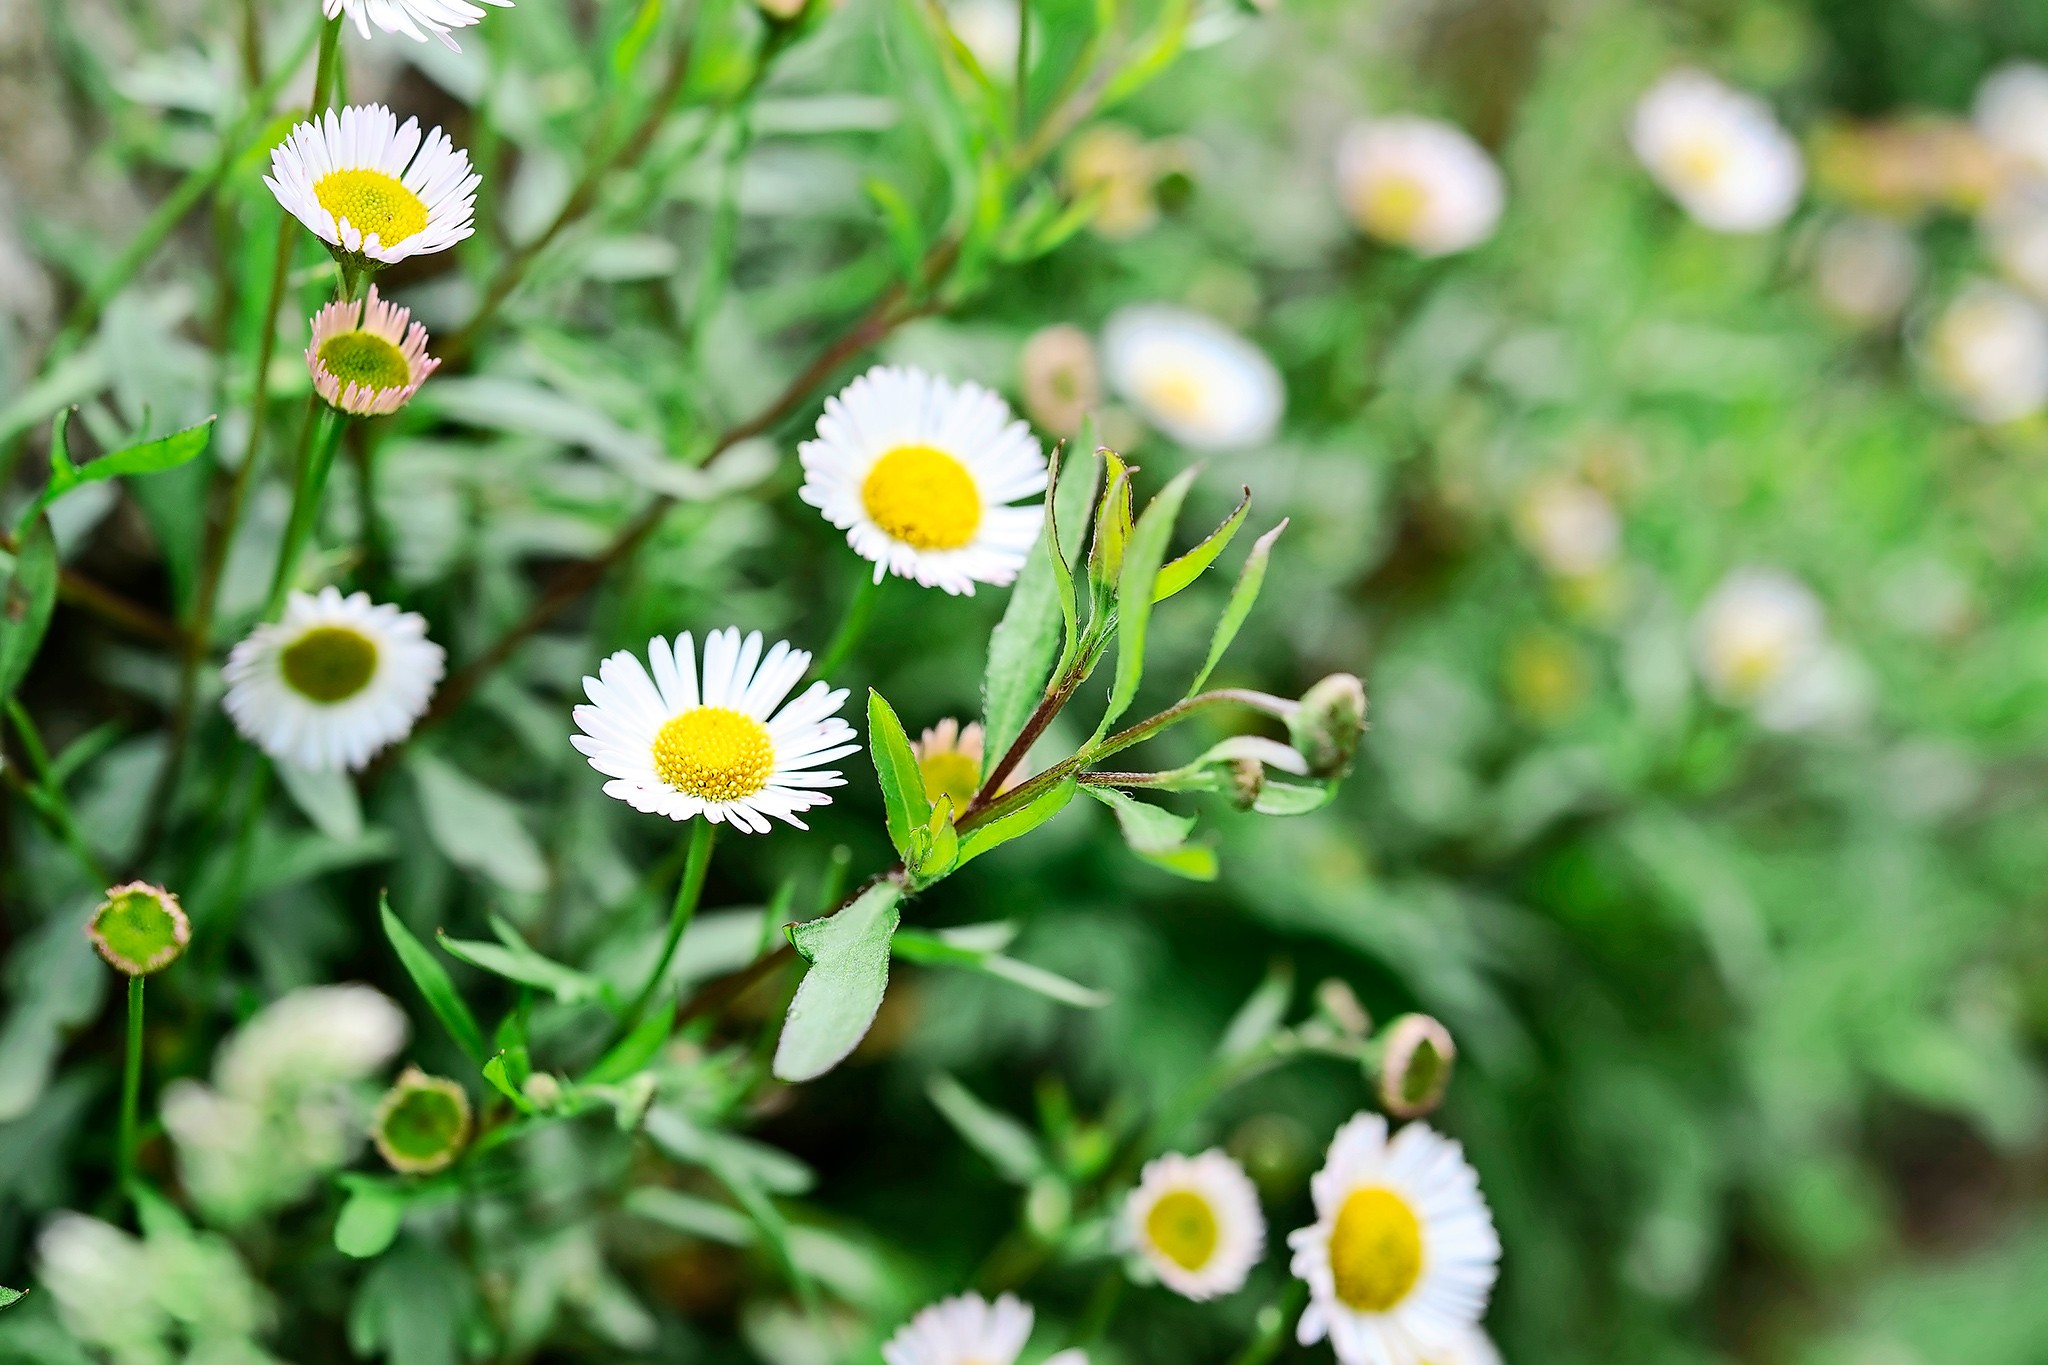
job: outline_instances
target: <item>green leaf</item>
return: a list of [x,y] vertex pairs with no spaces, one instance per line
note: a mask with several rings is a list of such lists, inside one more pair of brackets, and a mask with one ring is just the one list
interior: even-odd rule
[[49,625],[57,593],[59,566],[54,539],[47,518],[38,516],[29,523],[22,536],[4,583],[0,583],[0,704],[12,696],[33,663]]
[[1229,544],[1246,519],[1252,504],[1251,489],[1245,486],[1238,506],[1216,530],[1189,551],[1171,561],[1162,568],[1155,582],[1153,597],[1155,603],[1163,601],[1181,591],[1198,579]]
[[876,881],[838,914],[790,929],[791,941],[811,964],[792,1001],[774,1059],[773,1072],[778,1079],[794,1082],[808,1081],[828,1072],[853,1050],[871,1025],[886,990],[890,940],[899,922],[903,889],[896,881]]
[[416,987],[452,1038],[473,1062],[482,1065],[488,1055],[481,1030],[469,1008],[457,992],[446,969],[412,933],[391,909],[387,893],[380,893],[380,915],[385,933]]
[[582,1084],[615,1084],[641,1071],[650,1063],[670,1037],[674,1023],[675,1004],[671,1000],[660,1009],[651,1013],[602,1057],[582,1079]]
[[1116,671],[1110,701],[1097,728],[1096,738],[1103,736],[1134,700],[1143,672],[1150,613],[1155,599],[1155,586],[1181,506],[1200,470],[1191,467],[1172,479],[1141,515],[1127,543],[1117,591],[1118,630]]
[[933,1104],[970,1146],[985,1157],[1007,1181],[1024,1186],[1049,1170],[1049,1164],[1035,1135],[1018,1121],[984,1103],[952,1077],[942,1072],[933,1076],[925,1088]]
[[429,833],[437,847],[455,864],[515,892],[538,893],[548,886],[548,868],[538,845],[523,823],[515,806],[499,793],[467,776],[445,761],[423,751],[409,754],[407,765],[414,779]]
[[1087,566],[1091,598],[1091,615],[1086,636],[1098,640],[1109,627],[1116,605],[1115,592],[1120,579],[1125,551],[1132,530],[1130,469],[1118,455],[1105,449],[1100,452],[1104,463],[1106,484],[1096,513]]
[[923,232],[909,203],[895,186],[880,178],[870,178],[864,183],[866,192],[882,214],[890,243],[896,257],[899,273],[906,284],[914,288],[920,285],[926,246]]
[[1218,1045],[1215,1055],[1223,1061],[1244,1056],[1263,1043],[1279,1028],[1292,1001],[1294,976],[1292,966],[1285,959],[1276,959],[1271,965],[1266,976],[1233,1017]]
[[[1099,1008],[1109,1003],[1111,997],[1031,964],[1003,955],[998,947],[982,946],[961,938],[956,930],[932,934],[900,928],[890,944],[893,955],[921,965],[951,967],[978,972],[1025,988],[1059,1002],[1078,1008]],[[974,929],[1003,931],[1002,944],[1015,934],[1014,926],[999,923]]]
[[724,1204],[663,1187],[641,1187],[629,1191],[621,1204],[625,1212],[701,1239],[739,1247],[751,1246],[755,1240],[754,1227],[743,1214]]
[[1258,598],[1266,572],[1272,546],[1288,525],[1288,519],[1284,519],[1254,543],[1215,630],[1206,660],[1186,694],[1191,697],[1200,692],[1234,639]]
[[1262,786],[1252,808],[1260,814],[1284,817],[1305,815],[1323,809],[1335,798],[1339,784],[1328,781],[1309,784],[1273,781],[1269,778]]
[[199,424],[157,439],[117,450],[81,466],[71,463],[64,437],[70,409],[58,412],[52,436],[51,475],[48,485],[31,506],[30,517],[78,485],[120,477],[163,472],[187,464],[207,448],[216,418],[210,416]]
[[524,1113],[530,1114],[538,1112],[509,1074],[507,1053],[501,1053],[492,1057],[481,1066],[481,1075],[496,1089]]
[[934,807],[918,838],[919,854],[910,870],[916,887],[921,888],[943,878],[957,865],[959,853],[959,837],[954,822],[950,797],[942,797]]
[[344,1254],[357,1259],[368,1259],[380,1254],[390,1246],[398,1234],[409,1202],[404,1191],[384,1182],[355,1181],[336,1221],[333,1237],[335,1247]]
[[523,985],[548,992],[561,1004],[572,1004],[602,998],[605,993],[605,985],[592,976],[548,959],[521,942],[515,946],[451,938],[443,932],[437,935],[440,946],[453,957],[479,969]]
[[1078,541],[1093,499],[1097,465],[1091,449],[1086,455],[1085,474],[1073,468],[1075,461],[1055,452],[1050,462],[1047,504],[1053,511],[1044,519],[1039,553],[1028,558],[1019,575],[1003,618],[991,637],[983,690],[985,738],[984,777],[1008,751],[1057,672],[1055,661],[1070,662],[1077,642],[1077,611],[1072,571],[1062,545]]
[[25,1297],[26,1291],[16,1290],[0,1285],[0,1310],[11,1306]]
[[1214,849],[1206,844],[1191,844],[1185,839],[1196,821],[1142,802],[1112,788],[1088,786],[1088,793],[1115,811],[1125,842],[1137,856],[1175,875],[1198,881],[1213,881],[1219,872]]
[[637,64],[641,55],[656,32],[665,7],[663,0],[643,0],[632,21],[615,45],[612,55],[612,70],[619,77],[627,76]]
[[1050,787],[1019,808],[975,826],[961,837],[959,864],[964,864],[1001,845],[1030,832],[1060,812],[1071,801],[1076,785],[1070,777]]
[[916,861],[915,834],[931,820],[932,810],[914,751],[897,715],[880,693],[870,688],[868,703],[870,748],[884,801],[889,835],[900,857],[911,867]]

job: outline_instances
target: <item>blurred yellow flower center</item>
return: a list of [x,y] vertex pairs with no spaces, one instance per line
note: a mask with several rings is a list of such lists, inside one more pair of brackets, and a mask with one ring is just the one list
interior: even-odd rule
[[380,171],[356,168],[333,171],[320,178],[313,187],[316,200],[338,220],[348,220],[365,238],[375,233],[383,247],[393,246],[425,230],[429,219],[427,207],[422,199],[399,180]]
[[378,648],[371,639],[347,627],[321,626],[307,631],[283,650],[280,663],[284,680],[296,691],[314,701],[330,704],[345,700],[359,693],[370,682],[378,664]]
[[935,803],[943,796],[951,799],[953,813],[957,817],[968,807],[979,787],[981,766],[975,757],[955,749],[945,749],[930,754],[919,761],[919,769],[928,799]]
[[730,708],[705,706],[677,715],[663,724],[653,744],[654,769],[663,781],[680,792],[711,802],[733,801],[754,795],[765,787],[774,767],[774,747],[768,731],[759,721]]
[[970,544],[982,517],[982,502],[975,480],[958,458],[930,446],[907,445],[890,450],[875,463],[864,481],[861,492],[868,515],[888,536],[920,550],[951,550]]
[[383,338],[365,331],[351,331],[337,334],[321,344],[317,353],[320,363],[346,387],[351,383],[368,390],[403,389],[411,380],[411,372],[402,350]]
[[1189,1271],[1199,1270],[1213,1255],[1219,1239],[1217,1221],[1209,1203],[1197,1193],[1178,1189],[1161,1197],[1147,1214],[1145,1228],[1148,1240],[1160,1254]]
[[1698,185],[1710,184],[1723,173],[1730,159],[1727,147],[1720,141],[1709,138],[1695,138],[1682,143],[1673,151],[1672,164],[1677,176],[1684,181]]
[[1766,689],[1783,670],[1787,652],[1782,640],[1759,635],[1746,638],[1735,638],[1724,643],[1723,664],[1731,689],[1739,695],[1753,695]]
[[1164,369],[1142,379],[1139,387],[1146,405],[1165,416],[1187,421],[1198,420],[1207,409],[1206,390],[1198,376],[1184,369]]
[[1386,174],[1362,189],[1358,212],[1363,225],[1376,236],[1404,241],[1416,228],[1429,205],[1429,190],[1420,180],[1406,174]]
[[1405,1299],[1421,1275],[1423,1260],[1421,1225],[1407,1201],[1389,1189],[1374,1187],[1353,1191],[1340,1209],[1329,1242],[1329,1257],[1336,1296],[1348,1306],[1362,1312],[1386,1312]]

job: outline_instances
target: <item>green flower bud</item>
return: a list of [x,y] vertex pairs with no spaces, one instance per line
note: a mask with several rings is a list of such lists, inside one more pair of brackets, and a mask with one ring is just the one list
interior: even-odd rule
[[1406,1014],[1392,1021],[1381,1036],[1379,1089],[1382,1106],[1389,1115],[1407,1120],[1432,1112],[1441,1102],[1449,1084],[1456,1054],[1454,1041],[1446,1028],[1434,1018],[1420,1014]]
[[453,1080],[428,1075],[416,1067],[408,1067],[378,1104],[371,1132],[378,1151],[392,1168],[406,1174],[427,1174],[446,1168],[468,1143],[471,1123],[470,1103],[463,1087]]
[[180,957],[191,939],[191,925],[176,896],[164,889],[139,881],[109,889],[87,925],[87,935],[100,955],[114,968],[136,978],[162,970]]
[[1333,674],[1316,683],[1303,695],[1289,724],[1291,742],[1307,763],[1310,774],[1324,778],[1339,778],[1349,773],[1366,720],[1367,698],[1362,682],[1352,674]]

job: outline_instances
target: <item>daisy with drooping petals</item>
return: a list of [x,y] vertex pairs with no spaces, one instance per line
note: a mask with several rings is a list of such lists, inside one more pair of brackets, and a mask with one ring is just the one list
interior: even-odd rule
[[[486,13],[466,0],[323,0],[323,13],[330,20],[345,12],[365,39],[369,39],[371,23],[388,33],[405,34],[423,43],[429,31],[451,50],[459,50],[449,31],[479,23]],[[499,7],[512,7],[514,0],[484,0]]]
[[417,119],[408,118],[401,128],[393,111],[379,104],[327,111],[321,121],[298,124],[284,143],[272,150],[272,173],[264,179],[284,209],[331,246],[384,264],[443,250],[471,235],[475,190],[480,181],[466,157],[438,126],[422,139]]
[[1169,1289],[1197,1302],[1237,1291],[1264,1252],[1266,1227],[1255,1189],[1239,1163],[1213,1148],[1193,1157],[1171,1152],[1145,1165],[1138,1186],[1127,1196],[1123,1208],[1123,1236]]
[[410,322],[410,311],[380,299],[375,286],[370,285],[366,300],[330,302],[314,316],[306,361],[316,390],[330,406],[357,416],[390,414],[406,403],[441,363],[426,354],[428,335],[422,323]]
[[[940,1301],[920,1311],[882,1346],[881,1353],[886,1365],[1013,1365],[1030,1337],[1035,1311],[1012,1294],[1003,1294],[992,1303],[972,1292]],[[1047,1360],[1044,1365],[1086,1365],[1086,1355],[1078,1349],[1069,1349]]]
[[1028,426],[995,394],[973,383],[955,383],[913,368],[877,366],[827,401],[814,438],[798,448],[806,479],[799,496],[844,531],[853,550],[875,563],[875,582],[891,573],[956,594],[972,595],[977,582],[1000,586],[1013,581],[1041,532],[1042,499],[1027,506],[1010,506],[1017,499],[1042,494],[1047,482],[1046,461]]
[[1800,150],[1763,101],[1696,69],[1679,69],[1663,77],[1637,103],[1628,132],[1638,159],[1697,223],[1720,232],[1741,233],[1766,231],[1783,222],[1796,206],[1805,180]]
[[1389,1138],[1386,1120],[1377,1114],[1359,1114],[1336,1132],[1325,1165],[1310,1182],[1318,1222],[1289,1235],[1293,1273],[1308,1284],[1310,1301],[1299,1322],[1296,1337],[1305,1346],[1327,1337],[1342,1365],[1429,1365],[1451,1350],[1482,1316],[1497,1270],[1500,1246],[1490,1213],[1459,1145],[1417,1121]]
[[[950,799],[955,817],[966,810],[979,789],[985,756],[983,727],[978,721],[962,726],[955,718],[947,717],[925,730],[912,747],[928,799],[935,803],[943,796]],[[1017,781],[1014,772],[1004,785],[1006,789]]]
[[240,732],[268,754],[313,772],[360,768],[380,749],[407,736],[427,705],[444,671],[445,652],[426,636],[426,619],[388,604],[376,604],[362,591],[345,597],[331,585],[316,595],[292,592],[279,623],[259,625],[232,650],[222,673],[229,687],[223,704]]
[[575,707],[574,718],[581,732],[570,740],[608,780],[603,791],[639,809],[679,821],[698,816],[745,832],[767,833],[771,816],[806,829],[798,813],[831,802],[822,789],[845,784],[840,772],[817,766],[856,751],[852,727],[836,715],[848,694],[819,680],[787,706],[781,704],[809,667],[812,655],[780,641],[763,653],[763,635],[730,628],[708,634],[700,684],[694,638],[686,631],[673,644],[658,636],[648,644],[650,671],[633,652],[619,651],[602,662],[598,676],[583,679],[591,704]]
[[1285,400],[1281,377],[1269,358],[1254,345],[1207,316],[1165,304],[1141,304],[1123,307],[1108,320],[1103,333],[1104,363],[1110,385],[1139,409],[1146,420],[1183,446],[1200,450],[1229,450],[1255,446],[1271,438],[1278,426]]
[[1345,133],[1338,152],[1337,177],[1345,207],[1360,229],[1375,238],[1409,248],[1423,256],[1441,256],[1474,248],[1492,236],[1505,204],[1504,182],[1497,166],[1480,145],[1455,125],[1418,116],[1395,116],[1358,123]]

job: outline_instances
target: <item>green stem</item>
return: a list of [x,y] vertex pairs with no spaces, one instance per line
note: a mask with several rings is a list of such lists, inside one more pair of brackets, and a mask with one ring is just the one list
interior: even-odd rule
[[705,881],[712,849],[714,828],[709,820],[699,817],[692,821],[689,851],[676,893],[664,942],[652,972],[621,1021],[620,1035],[628,1034],[639,1023],[664,983],[681,939],[696,911]]
[[348,417],[315,398],[311,400],[317,412],[308,415],[313,431],[309,448],[303,455],[291,510],[264,612],[265,620],[276,619],[296,577],[298,564],[312,533],[334,458]]
[[1278,1352],[1284,1343],[1288,1327],[1298,1315],[1306,1300],[1307,1286],[1299,1280],[1292,1280],[1284,1291],[1259,1311],[1256,1334],[1234,1361],[1232,1365],[1266,1365]]
[[107,871],[86,840],[53,773],[47,749],[28,712],[17,698],[9,698],[5,708],[25,751],[33,784],[23,781],[11,770],[5,770],[8,777],[73,856],[94,884],[105,887],[110,881]]
[[127,1004],[127,1045],[124,1069],[119,1126],[118,1171],[118,1186],[125,1194],[133,1189],[135,1178],[136,1141],[142,1059],[144,1016],[144,979],[140,974],[128,977]]
[[842,622],[826,650],[810,671],[813,678],[829,676],[845,662],[864,635],[883,585],[871,574],[863,574],[849,601]]

